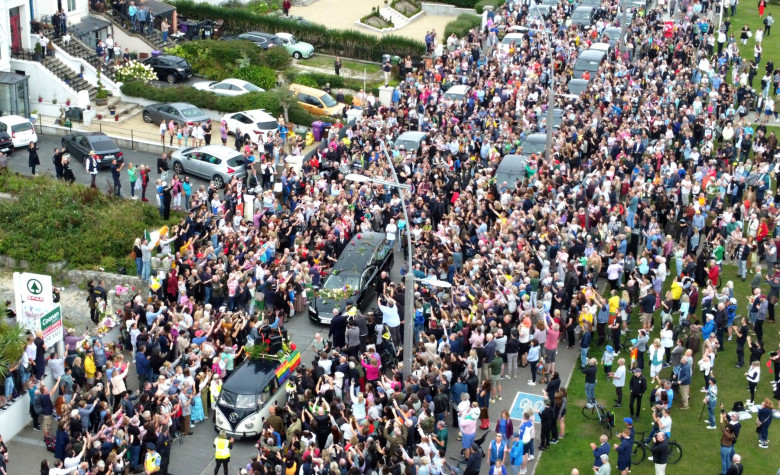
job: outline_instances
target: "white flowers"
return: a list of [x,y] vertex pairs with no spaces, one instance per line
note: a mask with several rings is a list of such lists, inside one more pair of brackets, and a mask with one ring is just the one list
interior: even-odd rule
[[115,78],[118,82],[139,81],[146,83],[157,78],[156,75],[150,66],[132,60],[127,63],[117,68]]

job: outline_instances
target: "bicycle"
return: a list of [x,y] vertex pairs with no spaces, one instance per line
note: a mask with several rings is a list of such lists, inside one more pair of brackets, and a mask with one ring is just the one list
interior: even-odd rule
[[598,402],[585,404],[582,409],[582,415],[587,419],[598,420],[604,430],[604,434],[611,438],[613,430],[612,429],[614,425],[614,416],[611,412],[607,411],[606,407],[601,405]]
[[[647,457],[648,450],[652,455],[652,449],[645,441],[645,437],[646,431],[642,432],[637,431],[635,434],[631,457],[632,466],[641,464]],[[683,452],[681,446],[675,441],[669,438],[669,455],[667,463],[670,464],[676,464],[681,460]]]

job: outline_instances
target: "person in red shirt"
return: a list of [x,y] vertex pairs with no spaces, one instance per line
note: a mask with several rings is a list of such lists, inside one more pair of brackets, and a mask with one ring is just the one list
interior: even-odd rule
[[719,278],[720,268],[716,265],[714,261],[710,261],[710,267],[708,271],[708,277],[711,283],[715,287],[717,287]]

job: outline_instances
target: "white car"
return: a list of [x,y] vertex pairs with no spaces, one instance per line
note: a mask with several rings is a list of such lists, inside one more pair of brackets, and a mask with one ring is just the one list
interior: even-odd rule
[[200,82],[193,85],[196,89],[211,92],[218,95],[229,96],[237,96],[252,92],[263,92],[263,89],[249,82],[239,79],[230,78],[219,82]]
[[29,143],[38,141],[37,135],[31,122],[26,118],[16,115],[8,115],[0,117],[0,132],[5,132],[9,134],[12,140],[13,145],[15,149],[28,147]]
[[239,128],[242,134],[248,133],[253,143],[259,143],[260,139],[265,137],[266,134],[277,131],[279,127],[279,123],[272,115],[261,109],[257,109],[225,114],[221,120],[225,122],[229,132],[234,135]]

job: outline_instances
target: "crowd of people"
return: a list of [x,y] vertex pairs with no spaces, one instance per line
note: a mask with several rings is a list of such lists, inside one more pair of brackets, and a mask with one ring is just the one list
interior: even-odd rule
[[[762,64],[759,33],[746,38],[758,47],[754,58],[742,58],[726,14],[718,27],[707,1],[674,1],[632,14],[625,44],[616,44],[577,100],[559,94],[560,124],[545,122],[549,88],[563,93],[579,53],[620,21],[618,2],[605,0],[597,10],[592,27],[583,30],[571,24],[572,3],[561,2],[541,21],[527,3],[511,2],[488,14],[485,29],[446,39],[431,67],[406,71],[389,104],[369,103],[357,123],[331,128],[325,147],[304,163],[300,174],[286,166],[279,193],[258,184],[257,169],[271,170],[285,154],[284,140],[248,150],[254,185],[234,179],[222,191],[213,186],[186,194],[186,217],[157,242],[141,239],[135,245],[137,274],[150,282],[150,290],[123,307],[125,360],[121,348],[107,348],[97,338],[67,334],[67,355],[54,355],[44,364],[42,341],[35,337],[4,387],[7,401],[24,388],[32,394],[30,413],[55,451],[56,463],[42,462],[42,474],[169,473],[172,439],[193,434],[193,426],[213,415],[222,383],[242,361],[242,349],[303,311],[350,240],[372,230],[384,233],[391,242],[413,239],[413,267],[401,270],[447,282],[448,286],[408,288],[384,275],[377,286],[378,311],[340,308],[327,340],[317,335],[315,364],[296,371],[296,393],[265,422],[256,457],[243,469],[252,474],[375,473],[436,475],[446,473],[526,474],[529,461],[565,437],[569,394],[555,368],[560,346],[578,351],[587,402],[592,405],[601,375],[615,387],[615,408],[621,408],[626,384],[630,414],[616,444],[605,438],[592,444],[595,473],[629,472],[637,419],[653,429],[647,438],[658,474],[665,472],[672,421],[690,407],[690,387],[700,388],[707,412],[707,429],[720,430],[721,474],[743,473],[737,447],[753,444],[768,449],[774,399],[780,402],[780,355],[769,346],[765,323],[773,323],[780,287],[777,264],[779,194],[771,195],[778,140],[758,119],[774,117],[780,75],[770,58]],[[749,392],[729,396],[755,407],[756,436],[740,432],[739,408],[723,408],[718,383],[737,373],[722,371],[715,358],[721,351],[736,351]],[[503,399],[501,382],[522,377],[529,373],[528,386],[544,384],[544,409],[513,422],[507,411],[490,416],[490,404]],[[526,158],[525,176],[512,183],[495,179],[494,172],[505,155],[522,154],[523,138],[554,126],[552,149]],[[415,347],[413,367],[389,364],[381,353],[387,342]],[[752,295],[740,295],[720,277],[724,264],[737,266],[742,282],[751,277]],[[392,166],[411,193],[380,184],[345,181],[348,172],[392,181]],[[405,129],[428,133],[417,151],[390,144]],[[217,467],[227,475],[232,440],[222,433],[215,440]],[[464,466],[446,461],[450,427],[458,433]],[[521,41],[504,44],[500,39],[517,24],[530,27]],[[462,102],[442,95],[455,83],[471,86]],[[769,360],[774,369],[773,394],[761,380],[761,367]],[[496,433],[483,455],[476,432],[493,426]],[[398,323],[415,326],[414,341],[403,341]],[[165,255],[160,276],[152,273],[152,253]],[[55,385],[40,383],[44,365],[50,366]],[[412,292],[415,315],[407,315],[401,303]],[[758,70],[765,70],[760,89],[751,90]],[[137,376],[138,391],[128,390],[130,374]],[[641,411],[649,389],[650,411]],[[663,28],[671,13],[675,28]]]

